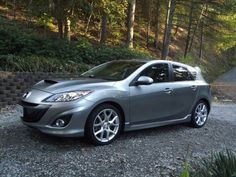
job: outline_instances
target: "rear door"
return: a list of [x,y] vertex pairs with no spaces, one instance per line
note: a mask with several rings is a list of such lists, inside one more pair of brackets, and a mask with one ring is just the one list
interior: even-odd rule
[[194,78],[187,68],[180,65],[174,64],[172,64],[172,82],[171,87],[173,88],[172,99],[171,104],[173,105],[172,107],[173,119],[178,119],[183,118],[192,112],[191,111],[193,105],[195,101],[198,90],[198,87],[195,82]]

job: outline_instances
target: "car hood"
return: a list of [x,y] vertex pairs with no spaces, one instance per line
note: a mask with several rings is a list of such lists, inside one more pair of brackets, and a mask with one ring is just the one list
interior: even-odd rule
[[114,82],[106,81],[108,80],[96,79],[91,79],[85,78],[87,79],[81,78],[77,80],[62,80],[58,79],[48,80],[43,80],[34,85],[32,88],[51,93],[58,93],[71,91],[80,90],[93,89],[106,86],[110,86],[114,84]]

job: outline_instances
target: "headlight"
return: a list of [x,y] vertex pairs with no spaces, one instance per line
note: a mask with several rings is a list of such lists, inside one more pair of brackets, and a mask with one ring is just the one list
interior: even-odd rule
[[53,95],[49,97],[44,100],[46,102],[67,102],[76,100],[82,97],[87,95],[93,91],[90,90],[83,90],[79,91],[75,91],[69,92],[60,93]]

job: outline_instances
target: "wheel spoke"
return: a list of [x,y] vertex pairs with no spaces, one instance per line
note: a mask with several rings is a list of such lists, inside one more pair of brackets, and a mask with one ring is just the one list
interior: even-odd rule
[[102,140],[104,135],[104,131],[103,129],[100,135],[100,139]]
[[104,121],[102,119],[99,114],[97,117],[101,123],[102,122]]
[[103,123],[101,122],[93,125],[96,127],[101,126],[102,126]]
[[108,121],[113,113],[111,110],[108,116]]
[[101,133],[103,132],[103,128],[100,129],[96,132],[95,133],[96,136]]
[[[94,125],[95,127],[102,126],[104,121],[102,119],[99,115],[96,117],[99,122],[97,123],[94,123]],[[94,121],[96,122],[96,120]]]
[[113,134],[115,134],[115,131],[110,129],[109,127],[109,132]]
[[117,127],[119,126],[119,124],[111,123],[110,126]]
[[203,104],[201,111],[203,112],[205,109],[205,105]]
[[115,116],[112,120],[109,121],[110,124],[114,123],[118,117],[119,116]]
[[[112,111],[107,109],[105,111],[104,109],[105,121],[109,121],[110,116],[112,115]],[[108,111],[108,115],[107,113]]]
[[106,130],[106,139],[109,140],[110,131],[108,130]]

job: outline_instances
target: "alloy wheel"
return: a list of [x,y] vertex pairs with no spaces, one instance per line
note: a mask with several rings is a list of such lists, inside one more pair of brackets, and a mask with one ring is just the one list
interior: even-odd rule
[[208,109],[206,105],[202,102],[200,102],[196,107],[194,115],[195,123],[199,126],[203,126],[205,123],[207,119],[208,113]]
[[98,141],[103,142],[103,143],[111,141],[117,134],[119,130],[120,126],[120,121],[118,113],[114,110],[110,108],[106,108],[108,109],[104,109],[97,114],[94,120],[93,125],[93,133],[95,137]]

